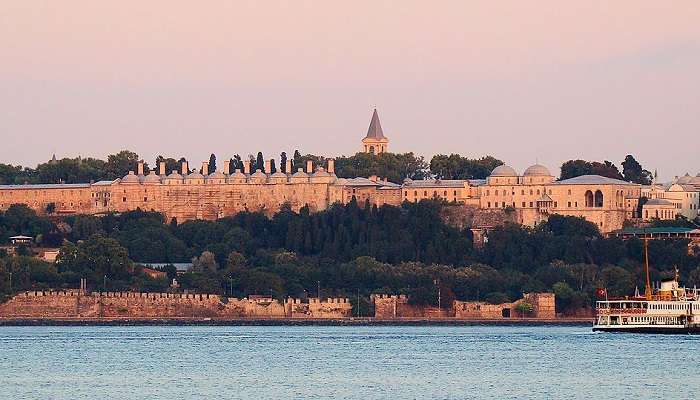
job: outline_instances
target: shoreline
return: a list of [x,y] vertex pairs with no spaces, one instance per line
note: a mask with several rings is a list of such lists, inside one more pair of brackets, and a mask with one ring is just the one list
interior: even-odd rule
[[535,319],[483,319],[479,320],[471,319],[417,319],[413,318],[377,320],[372,318],[320,319],[248,318],[244,319],[174,318],[98,319],[82,318],[78,319],[72,318],[0,318],[0,327],[7,326],[165,326],[592,326],[593,319],[585,318]]

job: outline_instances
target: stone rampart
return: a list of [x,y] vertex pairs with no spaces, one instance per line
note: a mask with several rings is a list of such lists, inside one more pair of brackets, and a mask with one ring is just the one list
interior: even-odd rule
[[[441,308],[408,304],[408,298],[404,295],[391,295],[379,294],[371,296],[375,306],[375,318],[384,320],[406,318],[447,319],[451,318],[462,319],[504,319],[518,317],[550,319],[556,318],[554,293],[525,293],[523,298],[514,302],[498,304],[490,304],[483,302],[468,302],[455,300],[450,308]],[[522,303],[528,303],[532,311],[526,312],[519,311],[518,306]]]
[[218,295],[202,294],[147,293],[125,292],[84,293],[77,290],[65,291],[29,291],[18,294],[8,301],[0,305],[0,318],[15,319],[160,319],[211,318],[215,319],[306,318],[329,319],[350,317],[352,307],[347,298],[331,298],[321,301],[311,298],[309,303],[303,303],[298,299],[287,299],[283,304],[275,299],[222,298]]

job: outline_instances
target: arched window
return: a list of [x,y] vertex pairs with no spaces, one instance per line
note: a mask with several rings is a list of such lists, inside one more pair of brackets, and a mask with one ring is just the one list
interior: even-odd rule
[[603,195],[601,191],[599,190],[598,189],[595,193],[595,207],[599,207],[597,208],[603,207]]
[[593,207],[594,202],[594,198],[593,193],[589,190],[585,192],[585,206],[588,207]]
[[375,154],[375,150],[374,146],[370,146],[369,148],[369,152],[372,154]]

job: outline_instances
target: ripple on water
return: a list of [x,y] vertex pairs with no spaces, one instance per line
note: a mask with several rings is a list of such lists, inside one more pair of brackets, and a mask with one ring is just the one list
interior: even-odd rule
[[[133,327],[0,327],[0,354],[2,398],[103,399],[132,398],[164,399],[185,398],[302,398],[306,399],[423,398],[429,399],[496,398],[631,398],[690,397],[700,391],[700,379],[688,379],[700,359],[698,348],[700,336],[676,336],[592,334],[589,327],[485,326],[451,327],[310,327],[289,326],[275,327],[137,326]],[[680,364],[688,373],[668,373],[677,370]]]

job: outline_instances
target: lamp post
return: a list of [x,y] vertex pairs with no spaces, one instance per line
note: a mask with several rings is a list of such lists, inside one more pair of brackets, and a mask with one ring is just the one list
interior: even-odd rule
[[10,292],[12,292],[12,277],[13,273],[11,272],[9,272],[9,280]]
[[103,280],[103,287],[105,292],[107,292],[106,282],[107,276],[108,275],[104,275]]
[[319,303],[321,301],[320,290],[320,281],[321,280],[317,281],[317,295]]

